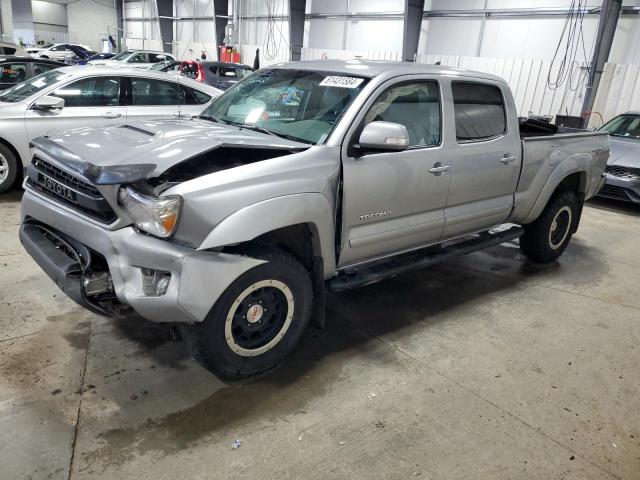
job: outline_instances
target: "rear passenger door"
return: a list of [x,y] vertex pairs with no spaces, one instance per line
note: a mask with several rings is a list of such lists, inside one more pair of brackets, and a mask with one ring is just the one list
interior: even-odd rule
[[519,177],[521,157],[519,136],[516,125],[509,123],[507,112],[516,112],[511,95],[498,82],[462,81],[451,80],[453,116],[455,123],[455,141],[448,145],[448,152],[453,163],[452,179],[445,213],[446,221],[443,240],[489,228],[505,221],[513,208],[514,194]]
[[204,109],[203,104],[210,100],[209,96],[194,95],[189,87],[185,87],[177,82],[158,80],[152,78],[130,77],[127,97],[127,122],[140,121],[164,118],[172,118],[199,114]]
[[[347,136],[348,140],[342,149],[343,173],[342,237],[339,263],[341,267],[369,260],[392,253],[412,249],[440,241],[444,226],[444,211],[451,177],[446,153],[443,149],[441,87],[436,79],[419,78],[413,80],[395,81],[380,87],[365,105]],[[410,145],[405,151],[376,152],[353,149],[364,126],[373,121],[386,121],[404,125],[409,132]]]

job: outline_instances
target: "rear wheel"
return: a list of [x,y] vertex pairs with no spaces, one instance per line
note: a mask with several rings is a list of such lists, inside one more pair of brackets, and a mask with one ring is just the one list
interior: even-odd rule
[[237,278],[225,291],[198,330],[196,342],[197,354],[210,370],[221,377],[233,379],[244,378],[273,369],[294,347],[309,322],[313,297],[312,286],[309,273],[292,255],[278,252],[259,256],[267,262],[254,268]]
[[549,202],[538,219],[530,224],[524,226],[525,232],[520,239],[520,247],[523,253],[531,260],[538,263],[549,263],[555,261],[563,253],[571,238],[579,215],[579,202],[577,194],[573,191],[565,190],[556,194]]
[[0,193],[3,193],[9,190],[14,184],[18,170],[18,163],[16,157],[13,152],[4,145],[0,144]]

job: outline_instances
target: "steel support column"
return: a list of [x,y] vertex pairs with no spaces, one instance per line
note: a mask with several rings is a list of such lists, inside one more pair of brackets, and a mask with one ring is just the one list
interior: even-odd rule
[[[217,48],[224,44],[223,43],[225,35],[225,28],[227,24],[228,20],[228,0],[214,0],[215,29],[216,42]],[[237,29],[237,26],[234,27]]]
[[417,53],[424,8],[424,0],[405,0],[404,18],[403,39],[402,55],[403,61],[414,62]]
[[159,23],[162,46],[162,50],[166,52],[172,52],[173,50],[174,33],[173,22],[173,0],[156,0],[157,10],[159,17]]
[[306,9],[306,0],[289,0],[289,31],[290,53],[292,61],[297,61],[301,59],[301,51],[303,46],[304,36],[305,11]]
[[588,81],[581,113],[583,129],[587,126],[589,118],[588,116],[592,110],[601,77],[605,64],[608,60],[612,45],[616,28],[622,5],[622,0],[603,0],[599,18],[599,22],[594,51],[590,67]]
[[124,50],[123,38],[124,28],[124,17],[123,0],[118,0],[115,2],[116,10],[116,26],[117,30],[116,35],[116,51]]

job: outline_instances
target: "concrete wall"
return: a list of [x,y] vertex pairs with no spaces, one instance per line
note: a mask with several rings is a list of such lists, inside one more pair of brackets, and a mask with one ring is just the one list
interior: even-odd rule
[[34,36],[35,41],[42,41],[48,43],[58,43],[68,41],[67,12],[66,5],[38,0],[32,0],[32,8]]
[[[114,6],[113,0],[80,0],[76,2],[67,4],[69,41],[73,43],[84,44],[89,46],[93,49],[99,51],[101,47],[101,39],[106,39],[108,35],[107,27],[116,26],[116,10]],[[116,29],[111,29],[112,33],[115,36]]]
[[65,4],[52,3],[40,0],[32,0],[32,10],[33,22],[44,24],[51,26],[67,26],[67,8]]

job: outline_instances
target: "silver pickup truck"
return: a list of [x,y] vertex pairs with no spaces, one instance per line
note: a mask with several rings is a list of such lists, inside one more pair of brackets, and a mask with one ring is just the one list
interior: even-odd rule
[[188,323],[199,356],[216,375],[238,379],[273,368],[290,352],[309,323],[323,324],[325,290],[343,291],[519,237],[523,253],[534,262],[555,262],[577,230],[584,201],[598,193],[609,154],[608,133],[558,133],[519,122],[512,94],[504,80],[490,75],[443,67],[410,64],[328,60],[284,64],[260,70],[229,89],[197,118],[136,123],[100,129],[78,129],[33,140],[22,205],[21,241],[28,252],[67,295],[90,310],[112,316],[138,315],[152,321]]

